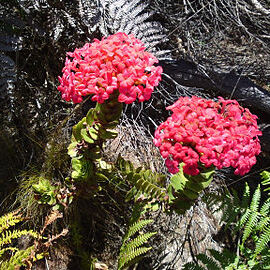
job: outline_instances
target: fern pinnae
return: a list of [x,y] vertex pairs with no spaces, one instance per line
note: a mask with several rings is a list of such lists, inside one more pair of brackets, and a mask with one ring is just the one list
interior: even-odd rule
[[265,227],[266,229],[269,224],[270,226],[270,217],[264,217],[266,218],[261,218],[261,219],[256,226],[257,231],[260,232],[264,231]]
[[243,195],[241,199],[240,204],[241,208],[245,208],[244,209],[248,208],[250,199],[250,189],[248,184],[246,183],[245,182],[245,187]]
[[[150,14],[146,13],[147,14],[143,14],[138,16],[134,18],[135,19],[129,22],[129,23],[124,26],[126,27],[121,27],[119,30],[129,34],[129,33],[134,32],[139,32],[137,31],[131,31],[137,29],[135,27],[140,25],[140,21],[141,22],[145,20],[151,16]],[[136,34],[133,36],[137,37],[138,35]]]
[[[243,242],[243,245],[246,240],[251,234],[256,224],[259,219],[258,211],[260,200],[261,194],[260,190],[260,186],[259,184],[257,188],[255,191],[249,208],[251,213],[250,214],[248,218],[246,223],[245,223],[243,235],[242,240],[242,244]],[[243,224],[244,226],[244,223]]]
[[17,230],[9,231],[10,230],[3,232],[0,238],[0,247],[1,249],[4,245],[9,244],[11,243],[13,239],[17,239],[24,235],[30,235],[34,237],[34,238],[38,238],[39,234],[31,230]]
[[234,261],[235,255],[229,251],[228,250],[224,250],[221,252],[218,251],[213,249],[210,249],[209,251],[212,257],[221,265],[222,269],[225,269],[225,267]]
[[218,264],[210,257],[205,254],[199,254],[196,256],[207,268],[207,270],[221,270]]
[[14,253],[15,252],[19,250],[18,248],[14,247],[6,247],[8,248],[4,248],[0,250],[0,259],[1,257],[6,251],[10,251]]
[[150,250],[151,250],[151,247],[141,247],[136,249],[132,252],[127,254],[125,254],[121,257],[120,258],[118,264],[118,270],[120,270],[129,266],[135,258],[140,258],[138,257],[146,253]]
[[137,25],[136,24],[135,29],[138,34],[135,36],[139,39],[142,39],[145,35],[146,37],[149,36],[154,35],[162,33],[162,32],[160,28],[160,24],[155,22],[145,22],[145,23],[141,25]]
[[137,190],[141,191],[141,192],[151,196],[151,198],[163,199],[166,193],[164,188],[161,188],[151,182],[150,177],[149,179],[139,178],[135,176],[136,177],[131,177],[130,180],[135,186],[137,189]]
[[124,248],[127,252],[129,252],[133,251],[137,248],[143,245],[143,244],[147,243],[148,239],[149,239],[157,233],[155,232],[151,232],[147,233],[144,233],[138,236],[134,239],[126,243],[126,244]]
[[185,264],[183,270],[205,270],[207,269],[199,265],[192,262]]
[[246,225],[246,223],[248,220],[251,214],[252,213],[250,209],[246,209],[246,210],[242,216],[241,217],[239,221],[239,227],[242,228],[245,223]]
[[128,229],[123,239],[123,242],[120,250],[118,262],[118,268],[119,270],[132,264],[139,260],[141,255],[145,253],[151,249],[151,247],[147,247],[141,246],[147,243],[147,242],[152,236],[156,234],[156,232],[151,232],[143,233],[142,230],[144,227],[153,222],[153,220],[149,219],[145,220],[141,219],[142,213],[144,213],[144,207],[146,203],[140,202],[142,203],[135,203],[130,220]]
[[268,227],[264,229],[264,231],[260,236],[258,240],[257,242],[256,240],[256,246],[254,254],[254,258],[255,257],[262,252],[263,249],[268,248],[268,244],[270,241],[270,226],[268,226]]
[[265,201],[262,206],[260,210],[260,214],[265,217],[269,216],[270,210],[270,199],[269,199]]
[[[146,17],[141,17],[141,20],[138,22],[141,23],[148,18],[150,13],[146,12],[145,11],[145,10],[148,5],[149,4],[145,2],[143,3],[140,1],[134,0],[137,1],[137,5],[132,8],[133,9],[127,8],[129,9],[126,13],[126,14],[128,13],[130,18],[134,18],[135,19],[140,14],[141,14]],[[143,13],[144,10],[144,15]]]
[[23,217],[22,216],[17,214],[18,212],[17,210],[16,212],[12,212],[7,214],[0,217],[0,233],[1,233],[5,230],[12,226],[13,226],[22,221],[23,221]]
[[259,211],[258,210],[261,196],[260,185],[258,185],[257,189],[255,191],[250,205],[250,209],[255,212]]
[[124,240],[125,243],[126,241],[127,240],[132,236],[138,232],[144,227],[149,224],[153,223],[153,220],[152,219],[149,219],[145,220],[141,220],[135,223],[130,226],[128,232],[125,237]]
[[266,200],[268,201],[265,201],[260,210],[258,214],[260,215],[260,220],[257,225],[257,230],[259,231],[263,231],[265,227],[267,227],[270,223],[270,218],[269,214],[270,210],[270,200]]
[[[260,172],[262,173],[260,174],[262,178],[262,185],[267,186],[265,185],[270,185],[270,172],[266,171],[262,171],[264,172]],[[263,190],[266,191],[270,190],[270,187],[269,187],[265,189]]]
[[134,1],[124,1],[124,5],[123,3],[122,8],[125,10],[131,10],[135,8],[137,6],[138,6],[140,1],[136,0],[132,0]]
[[257,213],[252,212],[249,216],[248,220],[244,228],[244,231],[242,239],[242,244],[244,244],[244,243],[251,234],[258,220],[258,216]]

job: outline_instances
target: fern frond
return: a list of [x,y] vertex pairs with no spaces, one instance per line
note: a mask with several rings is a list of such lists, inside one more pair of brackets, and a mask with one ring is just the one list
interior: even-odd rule
[[127,240],[138,232],[144,227],[149,224],[153,223],[153,220],[149,219],[150,220],[141,220],[135,223],[130,226],[128,231],[125,237],[124,238],[123,242],[124,244]]
[[207,269],[203,267],[198,265],[199,264],[196,264],[192,262],[185,264],[183,270],[205,270]]
[[258,223],[256,227],[257,231],[261,232],[262,231],[263,231],[265,227],[267,227],[270,223],[270,214],[269,216],[270,210],[270,199],[269,199],[265,201],[261,208],[259,212],[260,217],[260,221]]
[[5,230],[11,227],[24,220],[24,218],[20,215],[19,215],[17,211],[16,212],[12,212],[8,213],[7,214],[0,217],[0,233],[1,233]]
[[134,239],[130,241],[127,243],[126,244],[123,249],[123,252],[129,252],[136,249],[137,248],[146,243],[147,243],[148,239],[149,239],[157,233],[155,232],[150,232],[148,233],[143,233],[143,234],[138,236]]
[[159,184],[163,185],[164,180],[163,175],[154,174],[149,170],[140,169],[138,172],[138,170],[129,172],[127,175],[126,180],[131,184],[135,186],[136,190],[134,190],[134,188],[128,192],[127,196],[128,198],[136,195],[140,195],[139,193],[143,194],[150,197],[152,199],[156,199],[163,200],[166,194],[166,192],[165,188],[160,187]]
[[150,250],[151,250],[151,247],[139,247],[141,248],[137,248],[128,253],[122,254],[120,258],[119,259],[118,266],[118,270],[120,270],[124,268],[125,267],[129,266],[130,262],[131,262],[136,258],[137,258],[142,255],[146,253]]
[[245,184],[245,188],[243,196],[241,202],[241,207],[242,209],[246,209],[244,213],[242,215],[238,223],[240,228],[247,222],[250,216],[251,212],[250,208],[249,210],[250,193],[250,189],[248,184],[246,182]]
[[255,257],[262,252],[263,249],[268,248],[268,244],[270,241],[270,226],[266,228],[265,228],[263,232],[260,236],[258,240],[257,242],[256,240],[256,246],[254,254],[254,258]]
[[18,248],[14,247],[6,247],[8,248],[4,248],[0,250],[0,258],[1,258],[3,254],[7,251],[15,252],[19,250]]
[[[149,5],[148,1],[133,0],[129,1],[109,0],[101,0],[100,2],[101,8],[103,12],[103,16],[100,25],[100,29],[103,35],[106,35],[117,32],[124,32],[128,34],[133,34],[137,38],[141,39],[144,43],[147,49],[155,53],[157,50],[156,45],[163,43],[167,40],[164,29],[160,23],[151,21],[150,20],[154,13],[148,10],[147,10]],[[167,51],[159,51],[159,57],[161,58],[169,53]]]
[[226,249],[225,249],[221,252],[218,251],[213,249],[210,249],[209,251],[212,257],[221,265],[222,269],[226,269],[224,268],[234,262],[236,256],[237,255],[233,253]]
[[246,209],[246,210],[242,216],[241,217],[239,223],[240,227],[242,228],[245,223],[246,225],[246,223],[250,217],[250,216],[252,212],[250,209]]
[[30,235],[35,238],[38,238],[39,236],[40,235],[32,230],[15,230],[11,231],[7,230],[8,231],[4,231],[0,237],[0,247],[1,249],[4,245],[9,244],[11,243],[13,239],[17,239],[23,236],[24,235]]
[[259,219],[258,211],[260,200],[261,195],[260,188],[260,184],[255,191],[253,195],[250,207],[247,211],[249,211],[250,212],[246,223],[242,223],[245,224],[244,229],[244,231],[242,239],[242,241],[243,245],[246,240],[251,234],[255,226]]
[[250,188],[248,184],[249,183],[245,183],[245,187],[244,192],[240,201],[240,204],[241,208],[245,209],[248,208],[250,200]]
[[242,243],[244,244],[244,243],[251,234],[254,229],[256,224],[258,220],[258,217],[257,213],[253,213],[253,211],[249,216],[249,218],[244,228],[244,231],[242,239]]
[[156,185],[151,183],[150,181],[140,178],[140,179],[134,182],[135,187],[139,190],[148,195],[150,195],[151,198],[162,199],[163,199],[166,194],[165,191],[165,189],[161,188]]
[[[263,182],[262,180],[262,185],[266,186],[269,185],[270,185],[270,172],[266,171],[264,171],[259,175],[261,175]],[[270,189],[270,187],[266,188],[265,187],[264,191],[269,191]],[[270,197],[270,192],[268,194]]]
[[[145,233],[141,232],[144,227],[153,222],[151,219],[147,220],[140,220],[140,218],[144,212],[145,203],[135,203],[130,220],[128,229],[123,239],[123,242],[120,250],[118,262],[118,269],[124,269],[122,268],[133,264],[140,259],[140,256],[152,248],[150,247],[143,247],[142,245],[146,244],[151,237],[157,233],[155,232],[149,232]],[[133,237],[137,234],[140,234],[136,237]]]
[[269,199],[265,201],[260,210],[260,213],[261,215],[267,217],[265,216],[269,216],[270,210],[270,199]]
[[22,268],[17,268],[21,266],[26,266],[24,262],[25,259],[29,256],[30,256],[31,252],[33,248],[33,246],[30,247],[24,250],[19,250],[14,254],[11,257],[8,261],[2,261],[0,265],[0,270],[7,270],[20,269]]
[[221,270],[218,264],[210,257],[205,254],[199,254],[196,256],[198,260],[199,260],[206,266],[208,270]]

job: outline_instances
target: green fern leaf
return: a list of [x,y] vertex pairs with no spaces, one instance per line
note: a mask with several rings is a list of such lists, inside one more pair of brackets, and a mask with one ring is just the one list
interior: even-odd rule
[[257,212],[259,207],[260,200],[261,194],[260,190],[260,186],[259,184],[253,195],[252,200],[250,205],[250,209],[254,212]]
[[241,216],[239,223],[240,224],[240,228],[242,228],[244,224],[246,224],[248,220],[249,219],[252,212],[250,209],[246,209],[245,213]]
[[34,237],[34,238],[38,238],[39,234],[31,230],[17,230],[9,231],[10,230],[3,232],[1,236],[0,237],[0,247],[1,249],[4,245],[9,244],[11,243],[13,239],[17,239],[24,235],[30,235]]
[[11,227],[24,220],[24,218],[16,212],[12,212],[10,213],[9,213],[0,217],[0,233],[2,233],[2,232],[10,227]]
[[236,255],[236,254],[230,252],[229,250],[225,249],[221,252],[217,251],[213,249],[210,249],[209,251],[211,255],[222,267],[222,269],[226,269],[224,268],[234,262]]
[[130,253],[121,254],[121,257],[119,259],[118,266],[118,270],[120,270],[124,268],[124,267],[128,267],[130,262],[131,262],[136,258],[137,258],[142,255],[146,253],[150,250],[151,250],[151,247],[139,247],[141,248],[137,248],[129,252]]
[[203,267],[198,265],[199,264],[196,264],[192,262],[188,263],[187,262],[184,266],[183,270],[205,270],[207,269]]
[[210,257],[205,254],[199,254],[196,256],[198,260],[199,260],[206,266],[208,270],[221,270],[218,264]]
[[133,236],[138,233],[147,225],[153,222],[153,220],[139,220],[144,211],[145,203],[135,203],[130,220],[129,224],[131,224],[129,227],[127,232],[123,239],[123,242],[120,251],[118,262],[118,269],[123,269],[123,268],[133,264],[139,260],[141,255],[145,253],[151,249],[151,247],[143,247],[142,245],[146,243],[152,236],[156,234],[156,232],[140,233],[135,239]]
[[161,188],[147,180],[142,178],[137,179],[137,177],[133,177],[131,180],[137,189],[138,190],[148,195],[150,195],[151,198],[162,199],[163,199],[166,194],[164,188]]
[[126,244],[124,247],[124,252],[127,251],[129,252],[136,249],[138,247],[146,243],[147,243],[148,239],[149,239],[157,233],[155,232],[148,232],[150,233],[145,233],[141,235],[140,235]]
[[256,227],[257,231],[263,231],[265,227],[267,227],[270,223],[270,218],[269,214],[270,210],[270,199],[268,199],[268,200],[264,202],[259,212],[260,217],[260,221],[258,223]]
[[259,218],[258,211],[260,200],[261,195],[260,188],[260,184],[255,191],[253,195],[251,203],[249,208],[251,213],[250,213],[247,221],[244,227],[244,231],[242,239],[242,244],[244,244],[244,243],[249,236],[250,236],[252,232],[255,227],[256,223],[257,223]]
[[15,252],[19,250],[18,248],[14,247],[6,247],[8,248],[4,248],[0,250],[0,259],[1,257],[6,251],[10,251],[14,253]]
[[248,208],[250,200],[250,188],[248,184],[249,183],[245,183],[245,189],[242,197],[240,201],[240,204],[241,208],[245,209]]
[[265,201],[260,210],[260,213],[261,215],[267,217],[265,216],[269,216],[270,210],[270,199],[269,199]]
[[31,251],[33,248],[33,246],[30,247],[24,250],[19,250],[7,261],[2,261],[2,263],[0,265],[0,270],[13,270],[17,268],[18,269],[22,269],[17,267],[20,266],[26,266],[24,263],[24,259],[28,257],[31,253]]
[[256,240],[256,246],[254,254],[254,258],[255,257],[262,252],[263,249],[268,248],[268,244],[270,241],[270,227],[266,228],[265,228],[263,233],[260,236],[258,240],[257,242]]
[[[269,185],[270,185],[270,172],[266,171],[264,171],[259,175],[261,175],[263,182],[262,180],[262,185],[266,186]],[[269,191],[270,189],[270,187],[269,187],[265,189],[263,190],[265,191]],[[270,192],[267,194],[270,195]]]
[[144,227],[149,224],[153,223],[153,220],[141,220],[137,222],[130,226],[128,232],[125,237],[123,241],[124,243],[131,237],[136,233],[138,232]]

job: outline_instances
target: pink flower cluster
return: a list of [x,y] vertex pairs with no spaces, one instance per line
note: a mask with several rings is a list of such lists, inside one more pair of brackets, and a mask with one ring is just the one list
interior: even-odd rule
[[128,35],[124,33],[117,33],[101,40],[95,39],[93,43],[87,43],[81,48],[76,48],[74,52],[68,52],[62,77],[59,77],[60,84],[58,89],[62,94],[62,98],[68,101],[72,100],[75,104],[81,102],[83,96],[93,95],[92,100],[102,104],[117,88],[119,92],[118,101],[128,104],[134,102],[138,96],[140,102],[150,99],[154,86],[157,86],[161,79],[162,67],[153,65],[159,61],[150,53],[145,51],[143,43],[132,35]]
[[200,167],[206,167],[214,166],[219,169],[231,166],[236,168],[235,174],[243,175],[247,173],[256,162],[256,157],[261,151],[258,136],[262,135],[257,126],[257,116],[251,114],[249,110],[242,107],[234,100],[225,100],[220,97],[218,102],[192,96],[194,97],[182,97],[171,106],[167,107],[174,113],[168,119],[159,126],[155,133],[154,143],[160,150],[162,156],[166,159],[165,163],[171,173],[178,173],[178,169],[179,163],[184,163],[184,173],[191,175],[196,175],[200,173]]

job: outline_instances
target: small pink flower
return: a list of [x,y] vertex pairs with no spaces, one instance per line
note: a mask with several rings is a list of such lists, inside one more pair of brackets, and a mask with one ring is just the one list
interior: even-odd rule
[[134,102],[138,96],[140,102],[150,99],[153,90],[158,84],[161,79],[162,67],[153,65],[159,61],[151,54],[146,51],[143,43],[132,35],[128,35],[124,33],[117,33],[101,40],[95,39],[93,43],[87,43],[81,48],[77,48],[72,52],[68,52],[62,77],[59,77],[60,84],[57,89],[62,93],[62,98],[68,101],[72,100],[75,104],[81,102],[83,96],[93,95],[92,100],[101,103],[108,99],[113,92],[118,88],[119,92],[118,102],[123,102],[128,104]]
[[257,125],[256,116],[251,114],[249,110],[243,108],[234,100],[225,100],[220,97],[218,102],[204,99],[193,96],[192,98],[186,97],[182,97],[172,105],[167,108],[173,111],[172,116],[162,123],[155,132],[154,144],[159,148],[161,154],[166,160],[166,164],[170,172],[174,173],[178,172],[179,163],[184,163],[183,169],[186,174],[195,175],[200,173],[199,167],[199,163],[206,167],[214,166],[219,169],[231,166],[236,168],[235,174],[245,175],[256,162],[256,157],[260,152],[260,145],[258,137],[262,134],[259,130]]

